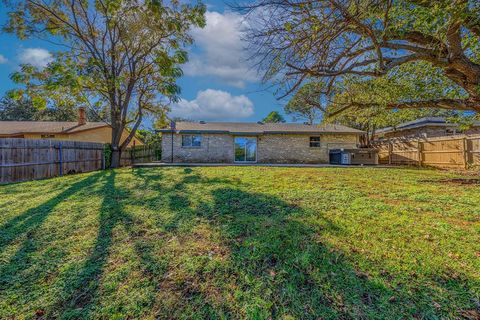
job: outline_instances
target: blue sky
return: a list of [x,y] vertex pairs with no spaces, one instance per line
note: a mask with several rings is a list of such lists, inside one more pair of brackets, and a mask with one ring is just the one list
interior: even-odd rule
[[[277,101],[273,94],[273,89],[261,84],[257,73],[248,62],[247,55],[243,49],[245,45],[241,40],[243,18],[232,11],[221,1],[209,1],[205,2],[208,9],[206,16],[207,20],[207,28],[191,30],[196,43],[190,49],[190,61],[183,66],[184,76],[178,81],[182,89],[181,101],[172,107],[171,115],[196,120],[219,121],[258,121],[265,117],[270,111],[275,110],[282,112],[285,101]],[[46,41],[30,39],[22,41],[10,34],[0,33],[0,95],[15,87],[8,76],[17,69],[20,63],[30,63],[40,66],[45,65],[50,59],[50,52],[62,49]],[[0,14],[0,25],[4,24],[6,20],[6,11],[2,8]]]

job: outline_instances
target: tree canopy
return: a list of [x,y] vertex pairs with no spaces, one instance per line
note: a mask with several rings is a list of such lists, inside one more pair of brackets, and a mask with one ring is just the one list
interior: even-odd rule
[[285,123],[286,121],[282,115],[279,112],[275,111],[271,111],[262,121],[262,122],[267,123]]
[[302,86],[287,104],[286,108],[292,105],[305,114],[320,113],[324,122],[341,124],[356,128],[367,132],[361,144],[368,146],[376,130],[388,126],[395,126],[403,122],[426,116],[441,116],[454,120],[463,119],[463,112],[434,108],[390,108],[391,101],[403,101],[419,97],[423,99],[432,99],[439,95],[443,95],[447,97],[460,97],[462,93],[449,79],[436,75],[439,71],[423,61],[399,66],[396,71],[381,77],[373,77],[365,79],[350,75],[343,76],[341,80],[336,81],[328,96],[324,93],[325,84],[321,82],[309,82]]
[[[187,61],[186,46],[192,43],[192,39],[188,32],[192,26],[204,27],[205,6],[199,3],[192,5],[173,0],[169,2],[146,0],[120,0],[116,1],[98,0],[90,1],[76,0],[5,0],[10,9],[6,31],[16,33],[20,38],[33,37],[57,39],[65,50],[55,53],[55,60],[44,69],[40,70],[30,65],[24,65],[21,71],[13,74],[12,80],[25,85],[25,89],[17,94],[17,98],[26,95],[31,98],[35,106],[44,107],[54,95],[60,94],[67,99],[71,99],[98,109],[107,115],[112,128],[112,167],[118,166],[121,151],[126,147],[133,137],[143,118],[147,115],[158,115],[164,113],[169,103],[178,99],[180,89],[176,83],[177,78],[183,74],[179,66]],[[131,129],[128,138],[120,143],[122,132],[127,126]]]
[[23,121],[34,120],[37,110],[33,105],[30,100],[17,99],[12,99],[11,97],[5,96],[0,101],[0,120],[5,121]]
[[[0,101],[0,120],[5,121],[78,121],[78,115],[77,104],[73,103],[72,104],[66,103],[56,104],[54,103],[42,108],[35,107],[32,101],[28,97],[24,96],[19,99],[15,99],[11,97],[10,92],[7,93]],[[87,109],[87,118],[90,121],[97,121],[104,120],[93,110]]]
[[[285,95],[295,92],[305,83],[312,81],[325,83],[324,91],[328,95],[337,82],[347,76],[367,82],[374,78],[405,74],[416,68],[433,71],[424,86],[429,87],[429,81],[448,82],[457,94],[453,95],[448,92],[437,92],[433,95],[422,96],[422,90],[416,90],[410,95],[388,95],[387,108],[437,108],[480,111],[480,2],[473,0],[440,0],[436,1],[414,0],[320,0],[316,1],[262,0],[239,8],[248,14],[250,29],[246,37],[266,81],[275,79],[285,90]],[[347,105],[359,107],[359,102]],[[367,108],[371,104],[361,104]]]
[[306,123],[311,124],[320,119],[325,111],[326,105],[325,97],[323,93],[324,85],[320,82],[310,82],[303,85],[289,101],[284,108],[285,114],[293,116],[294,121],[300,120],[304,120]]

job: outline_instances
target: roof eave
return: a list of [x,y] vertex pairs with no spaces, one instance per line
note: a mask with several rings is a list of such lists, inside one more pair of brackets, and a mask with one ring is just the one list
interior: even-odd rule
[[162,129],[158,129],[154,132],[166,133],[187,134],[199,134],[203,133],[220,134],[245,135],[251,135],[274,134],[305,134],[303,135],[312,134],[356,134],[358,135],[366,133],[363,131],[255,131],[251,132],[239,131],[212,130],[180,130]]
[[376,131],[377,134],[384,133],[396,132],[408,130],[421,128],[428,127],[456,127],[459,125],[455,123],[422,123],[424,124],[413,125],[405,127],[401,127],[393,128],[392,127],[380,129]]
[[366,132],[362,131],[267,131],[263,133],[266,134],[307,134],[311,135],[311,134],[315,135],[320,134],[363,134]]
[[[106,127],[111,127],[111,125],[107,123],[104,124],[92,127],[84,128],[82,128],[82,125],[71,127],[64,130],[58,133],[63,133],[67,134],[70,133],[74,133],[84,131],[101,128]],[[76,131],[71,131],[74,130]]]

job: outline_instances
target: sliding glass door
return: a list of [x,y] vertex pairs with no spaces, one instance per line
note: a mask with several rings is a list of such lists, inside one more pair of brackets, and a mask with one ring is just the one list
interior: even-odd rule
[[234,144],[235,162],[256,162],[257,144],[257,137],[234,137]]

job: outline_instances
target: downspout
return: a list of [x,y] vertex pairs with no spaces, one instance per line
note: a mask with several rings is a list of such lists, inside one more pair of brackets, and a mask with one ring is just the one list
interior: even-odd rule
[[173,130],[172,128],[171,137],[171,163],[173,163],[173,149],[174,151],[173,144],[173,139],[174,137]]
[[175,121],[172,120],[170,123],[171,135],[171,163],[173,163],[174,156],[173,155],[174,149],[174,145],[173,141],[174,137],[174,131],[176,128]]

